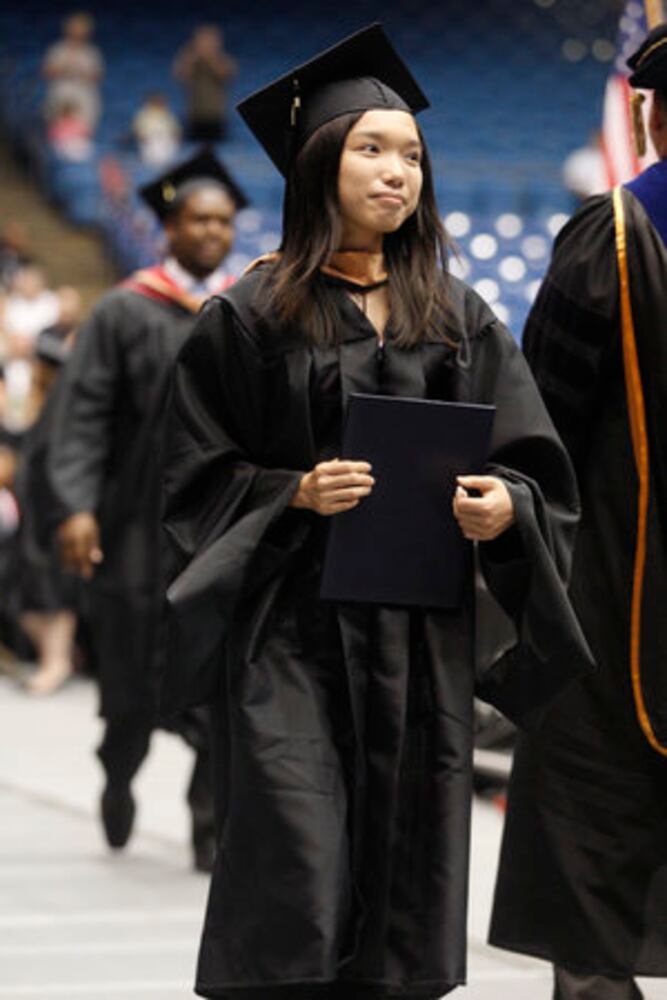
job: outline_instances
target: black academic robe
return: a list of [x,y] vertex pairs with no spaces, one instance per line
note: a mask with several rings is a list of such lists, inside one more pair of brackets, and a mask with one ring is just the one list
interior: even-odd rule
[[333,981],[357,995],[372,989],[388,995],[440,996],[465,980],[466,903],[475,674],[473,579],[462,607],[450,611],[325,602],[317,594],[329,519],[288,507],[303,471],[339,452],[345,400],[351,391],[492,403],[498,406],[488,471],[504,477],[514,501],[518,523],[500,540],[479,547],[487,581],[516,623],[523,655],[510,654],[484,681],[485,692],[520,719],[532,719],[544,699],[591,662],[564,592],[577,504],[571,468],[515,342],[478,296],[452,278],[450,336],[465,339],[462,364],[453,346],[435,339],[409,350],[396,347],[390,331],[379,355],[375,330],[343,289],[321,276],[340,318],[341,343],[329,349],[309,346],[299,334],[282,332],[261,309],[261,268],[207,307],[176,365],[165,478],[167,531],[182,571],[169,590],[171,654],[163,697],[179,702],[217,694],[222,827],[199,961],[197,993],[222,997],[239,989],[314,988]]
[[154,299],[131,288],[117,287],[102,298],[80,332],[59,386],[53,416],[49,455],[49,474],[61,519],[77,511],[93,511],[100,521],[104,559],[90,587],[90,626],[98,660],[102,715],[109,717],[132,713],[155,714],[159,623],[162,597],[163,555],[160,528],[160,457],[165,399],[172,362],[194,326],[195,314],[168,298]]
[[[611,196],[589,200],[556,241],[552,264],[528,320],[524,341],[526,353],[555,423],[574,460],[581,489],[583,515],[575,551],[571,595],[600,670],[571,686],[536,733],[519,737],[516,751],[490,938],[498,946],[543,957],[575,972],[614,976],[667,975],[667,758],[651,746],[641,727],[635,696],[638,690],[652,731],[664,747],[667,736],[667,588],[665,518],[667,514],[665,409],[667,405],[667,251],[638,201],[627,191],[623,193],[631,297],[639,366],[637,374],[643,387],[650,471],[646,558],[639,636],[640,673],[634,695],[630,669],[631,601],[638,534],[638,480],[629,424],[619,308],[619,283]],[[667,171],[663,198],[667,205]]]

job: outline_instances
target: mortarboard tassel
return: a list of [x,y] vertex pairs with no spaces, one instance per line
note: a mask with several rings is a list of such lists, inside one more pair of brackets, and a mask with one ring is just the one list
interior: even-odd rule
[[298,77],[292,78],[292,98],[290,108],[290,112],[289,129],[287,130],[286,143],[287,162],[291,164],[293,163],[298,151],[299,122],[302,101],[301,103],[300,83]]
[[298,116],[301,105],[300,87],[298,78],[293,78],[293,94],[290,112],[290,125],[292,129],[296,129],[298,122]]
[[641,158],[646,154],[647,144],[643,113],[642,108],[645,98],[644,94],[635,91],[630,97],[631,120],[633,137],[635,149],[638,157]]

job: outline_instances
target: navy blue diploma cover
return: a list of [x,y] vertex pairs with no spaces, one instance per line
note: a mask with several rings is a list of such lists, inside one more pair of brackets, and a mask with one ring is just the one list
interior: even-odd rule
[[352,510],[332,516],[322,576],[320,596],[325,599],[431,607],[458,607],[462,602],[464,586],[472,571],[471,546],[464,538],[451,510],[457,475],[482,473],[486,462],[495,411],[493,406],[360,394],[350,394],[341,457],[370,462],[376,483],[370,495]]

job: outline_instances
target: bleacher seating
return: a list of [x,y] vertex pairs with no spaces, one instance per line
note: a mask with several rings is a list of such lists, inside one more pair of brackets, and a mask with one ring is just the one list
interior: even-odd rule
[[[242,67],[231,94],[236,100],[330,42],[374,19],[381,19],[415,71],[434,106],[420,118],[433,157],[439,201],[461,251],[453,269],[466,274],[518,334],[548,258],[553,233],[573,207],[559,180],[561,162],[572,148],[582,144],[599,121],[603,88],[613,49],[615,18],[613,0],[520,0],[483,0],[467,5],[449,0],[411,0],[411,4],[360,0],[353,5],[297,1],[287,4],[198,1],[194,12],[172,2],[132,4],[127,0],[115,0],[114,5],[88,4],[97,19],[96,38],[108,66],[103,88],[104,111],[92,160],[82,164],[62,164],[47,152],[40,124],[41,83],[38,68],[47,45],[58,37],[63,7],[46,0],[29,0],[0,12],[0,110],[7,130],[31,161],[46,190],[77,223],[100,225],[122,269],[127,270],[153,259],[160,246],[159,234],[131,191],[148,176],[127,140],[132,114],[149,90],[163,90],[176,111],[183,112],[183,94],[169,75],[172,56],[197,22],[222,20],[227,45]],[[281,180],[236,115],[227,142],[218,150],[249,193],[254,206],[239,219],[239,239],[231,266],[239,270],[248,259],[276,245],[280,223]],[[117,184],[119,172],[129,178],[129,189]]]

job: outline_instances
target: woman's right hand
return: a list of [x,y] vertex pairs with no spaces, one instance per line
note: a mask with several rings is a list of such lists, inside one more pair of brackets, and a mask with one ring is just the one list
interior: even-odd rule
[[371,474],[371,465],[364,461],[340,460],[336,459],[319,463],[315,468],[303,476],[298,489],[291,502],[292,507],[312,510],[321,515],[328,516],[349,510],[357,506],[362,499],[370,494],[375,482]]

